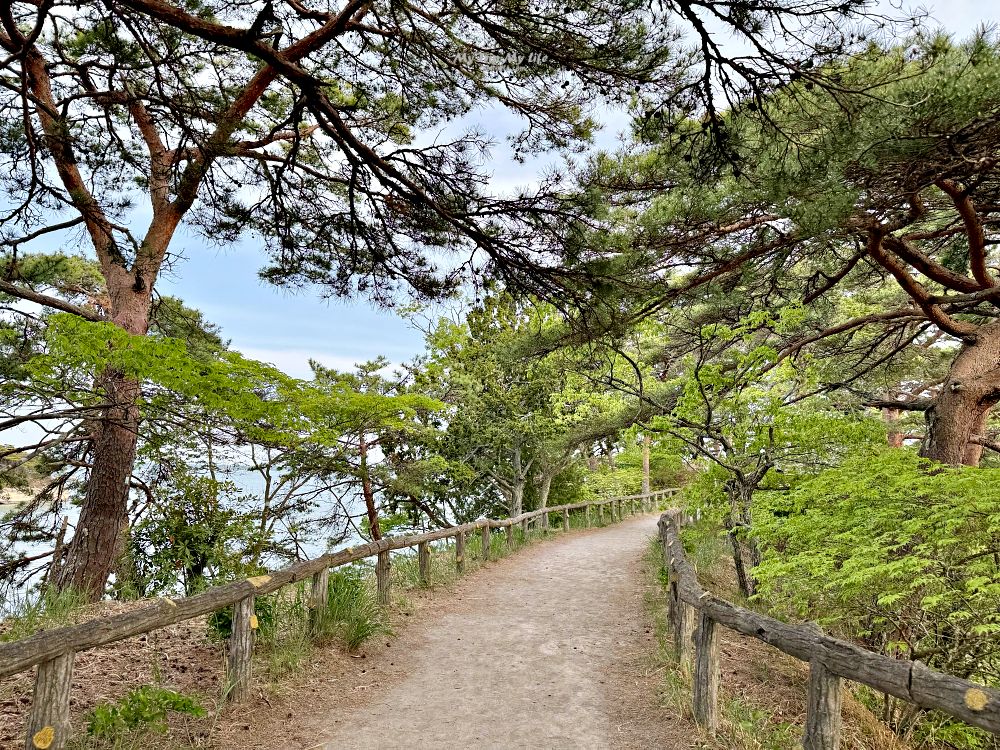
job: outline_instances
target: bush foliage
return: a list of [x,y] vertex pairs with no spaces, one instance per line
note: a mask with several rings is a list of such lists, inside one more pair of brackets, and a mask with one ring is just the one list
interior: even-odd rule
[[910,450],[885,450],[856,456],[806,481],[788,493],[763,493],[756,529],[765,544],[764,560],[757,570],[761,594],[775,610],[797,618],[811,618],[863,639],[870,647],[907,658],[915,658],[943,671],[996,684],[1000,678],[1000,486],[996,469],[934,467]]

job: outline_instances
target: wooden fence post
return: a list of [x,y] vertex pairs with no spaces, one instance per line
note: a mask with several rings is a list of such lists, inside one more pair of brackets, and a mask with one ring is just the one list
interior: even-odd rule
[[569,513],[568,509],[563,508],[562,514],[563,530],[568,532],[570,529],[570,522]]
[[420,542],[418,545],[418,563],[419,579],[422,586],[430,586],[430,572],[431,560],[430,547],[428,542]]
[[490,551],[491,533],[490,526],[487,524],[481,528],[481,544],[482,548],[481,553],[481,557],[484,562],[490,560]]
[[542,529],[543,533],[547,533],[549,529],[550,520],[548,511],[546,509],[546,512],[542,513],[541,517],[542,521]]
[[602,527],[605,523],[605,504],[601,502],[598,506],[598,524]]
[[70,730],[70,694],[75,653],[70,651],[38,665],[30,715],[28,719],[25,747],[29,750],[63,750],[66,746]]
[[233,606],[226,672],[226,699],[237,702],[244,700],[249,694],[252,671],[252,659],[254,635],[258,623],[254,610],[254,596],[248,596],[236,602]]
[[380,606],[388,606],[390,599],[390,579],[391,569],[390,552],[387,550],[378,553],[375,570],[376,574],[377,592],[377,601]]
[[592,524],[591,517],[591,507],[589,504],[585,506],[585,527],[590,528]]
[[814,659],[810,663],[810,673],[805,733],[803,739],[803,750],[839,750],[842,721],[842,679],[832,673],[820,662]]
[[528,541],[529,527],[529,519],[525,519],[521,521],[521,526],[522,530],[523,540],[525,543]]
[[513,524],[505,526],[506,541],[506,545],[508,552],[513,551],[515,547],[515,542]]
[[[663,555],[663,570],[667,573],[668,579],[671,574],[671,568],[670,551],[667,542],[664,529],[658,526],[658,533]],[[668,589],[668,611],[671,624],[673,621],[672,589]]]
[[329,569],[324,567],[312,575],[311,583],[309,611],[310,629],[313,634],[317,633],[321,628],[328,603],[329,581]]
[[718,699],[720,678],[720,640],[716,623],[704,613],[700,613],[698,627],[694,635],[695,651],[695,660],[693,686],[693,712],[695,720],[713,736],[717,730],[719,723]]
[[455,549],[456,555],[455,560],[457,573],[461,575],[464,571],[466,538],[464,530],[456,534],[456,542]]
[[676,658],[683,670],[688,670],[691,664],[692,648],[692,637],[694,629],[694,609],[680,598],[676,581],[670,583],[671,599],[671,612],[670,619],[674,626],[673,634],[675,653]]

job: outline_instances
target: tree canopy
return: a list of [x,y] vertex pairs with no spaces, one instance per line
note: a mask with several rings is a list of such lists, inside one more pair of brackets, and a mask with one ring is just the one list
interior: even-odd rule
[[[921,659],[959,675],[997,683],[998,499],[991,489],[1000,456],[1000,266],[995,255],[1000,217],[1000,42],[986,29],[961,42],[922,27],[906,31],[858,1],[663,2],[440,3],[110,0],[80,5],[49,0],[0,7],[0,188],[0,490],[27,493],[28,501],[6,512],[0,577],[7,592],[32,587],[80,591],[88,599],[190,593],[346,542],[509,515],[568,501],[682,484],[680,501],[699,514],[698,533],[727,541],[738,586],[751,603],[784,616],[813,618],[874,650]],[[161,274],[177,260],[175,238],[183,227],[220,246],[254,237],[262,249],[260,277],[274,285],[398,306],[424,337],[424,352],[405,363],[378,358],[340,369],[313,362],[307,379],[242,355],[193,301],[159,295]],[[496,143],[468,123],[499,111],[514,116],[511,159],[552,158],[557,165],[505,192],[491,179]],[[617,152],[595,151],[594,136],[613,113],[632,123]],[[886,709],[885,718],[903,735],[924,720]],[[737,33],[745,53],[720,42],[720,30]]]

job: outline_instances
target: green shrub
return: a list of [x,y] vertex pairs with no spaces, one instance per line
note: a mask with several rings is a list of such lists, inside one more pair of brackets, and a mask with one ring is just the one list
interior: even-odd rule
[[300,584],[259,600],[255,604],[260,604],[264,617],[258,616],[257,638],[266,673],[274,681],[297,671],[308,657],[311,646],[309,616],[305,587]]
[[114,585],[119,597],[132,598],[169,594],[181,589],[189,596],[220,582],[263,572],[246,551],[260,546],[257,525],[246,511],[247,498],[233,482],[216,480],[191,473],[183,468],[171,474],[170,481],[157,494],[158,502],[152,505],[147,515],[132,528],[123,562],[123,573]]
[[724,711],[726,720],[722,734],[728,746],[736,750],[793,750],[801,746],[801,730],[790,722],[776,720],[773,714],[768,710],[753,706],[741,699],[732,699],[725,702]]
[[756,516],[755,529],[765,546],[764,562],[756,569],[762,599],[772,608],[793,617],[816,619],[883,652],[921,660],[939,670],[993,684],[1000,684],[1000,661],[995,646],[1000,634],[1000,474],[996,469],[948,468],[931,464],[907,449],[886,450],[852,459],[805,482],[790,493],[763,493],[763,510]]
[[[254,612],[258,621],[258,637],[265,637],[273,633],[277,626],[277,602],[275,597],[262,597],[254,600]],[[232,635],[232,626],[233,606],[228,606],[210,614],[207,620],[208,629],[211,637],[218,640],[226,640]]]
[[163,732],[167,731],[167,717],[170,712],[186,714],[193,717],[203,717],[207,712],[195,698],[159,686],[145,685],[130,692],[116,702],[98,705],[87,715],[87,733],[96,738],[112,738],[129,731],[141,729]]

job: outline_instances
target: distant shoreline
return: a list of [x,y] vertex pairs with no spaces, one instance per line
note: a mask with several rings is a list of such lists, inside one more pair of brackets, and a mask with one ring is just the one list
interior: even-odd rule
[[0,490],[0,514],[8,512],[19,507],[32,500],[33,496],[27,493],[11,488]]

